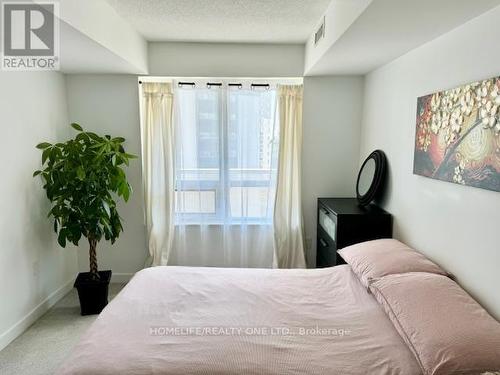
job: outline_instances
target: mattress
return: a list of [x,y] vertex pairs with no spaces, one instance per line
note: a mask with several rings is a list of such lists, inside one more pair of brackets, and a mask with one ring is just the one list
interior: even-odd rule
[[155,267],[139,271],[104,310],[82,338],[57,374],[257,374],[339,374],[403,375],[422,374],[417,362],[378,303],[360,283],[348,265],[329,268],[307,270],[238,269],[174,267]]

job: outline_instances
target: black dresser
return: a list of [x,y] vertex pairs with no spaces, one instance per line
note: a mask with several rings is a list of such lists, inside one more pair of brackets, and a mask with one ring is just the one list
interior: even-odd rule
[[317,244],[317,252],[316,267],[328,267],[345,263],[343,259],[337,254],[337,250],[356,243],[375,239],[392,237],[392,215],[375,205],[371,204],[365,207],[359,206],[356,198],[318,198],[318,207]]

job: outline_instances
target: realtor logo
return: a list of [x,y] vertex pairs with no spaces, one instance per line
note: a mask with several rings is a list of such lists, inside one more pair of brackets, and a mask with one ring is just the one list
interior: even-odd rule
[[2,3],[2,51],[2,70],[59,70],[59,31],[58,4],[51,2],[36,3],[28,2],[17,2],[7,1]]

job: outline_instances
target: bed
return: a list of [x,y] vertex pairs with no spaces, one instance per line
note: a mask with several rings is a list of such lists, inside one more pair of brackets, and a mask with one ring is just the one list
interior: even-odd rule
[[[409,375],[421,373],[419,366],[377,302],[358,281],[348,265],[311,270],[228,269],[214,268],[158,267],[142,270],[103,311],[60,370],[59,374],[315,374],[352,374]],[[196,329],[207,328],[205,332]]]
[[437,265],[399,241],[388,239],[357,244],[342,250],[341,254],[348,264],[329,268],[308,270],[197,268],[185,267],[155,267],[140,271],[133,278],[102,312],[58,371],[60,375],[216,374],[220,375],[249,374],[414,375],[476,374],[500,370],[500,324],[492,317]]

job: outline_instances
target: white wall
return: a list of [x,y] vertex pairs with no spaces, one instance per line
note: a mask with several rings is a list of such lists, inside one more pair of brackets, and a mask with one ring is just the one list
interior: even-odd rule
[[500,244],[498,232],[500,220],[500,193],[462,186],[413,175],[413,156],[417,97],[426,94],[481,79],[500,75],[500,49],[496,48],[500,35],[498,25],[500,6],[435,40],[378,69],[366,77],[360,162],[372,149],[381,148],[386,152],[390,163],[390,176],[388,196],[385,206],[395,217],[395,236],[410,244],[427,255],[456,276],[460,284],[464,287],[498,318],[500,318],[500,297],[499,288]]
[[363,77],[329,77],[305,77],[304,84],[303,151],[302,160],[302,196],[307,248],[307,258],[309,267],[315,267],[316,250],[317,197],[354,197],[358,166],[359,142],[361,121],[363,93]]
[[[109,134],[115,136],[123,136],[127,141],[125,145],[127,152],[140,156],[140,136],[138,90],[137,77],[129,75],[67,75],[66,80],[68,99],[69,117],[71,122],[78,122],[84,129],[94,131],[100,134]],[[100,242],[98,246],[98,262],[101,270],[113,269],[113,281],[125,279],[130,275],[143,267],[146,257],[146,242],[143,222],[142,199],[141,164],[140,158],[132,160],[130,167],[126,171],[131,185],[134,191],[132,196],[128,203],[121,202],[118,207],[119,212],[123,219],[124,231],[114,245],[104,241]],[[80,271],[88,271],[88,244],[81,242],[78,253],[78,262]]]
[[[116,57],[129,65],[132,72],[143,74],[147,73],[147,42],[129,23],[122,18],[108,2],[100,0],[65,0],[59,2],[60,10],[60,19],[83,35],[87,36],[90,40],[81,45],[79,39],[67,40],[65,35],[62,35],[62,54],[66,60],[70,59],[74,61],[63,61],[62,68],[79,69],[76,67],[87,68],[81,63],[89,59],[86,55],[89,51],[85,47],[96,42],[106,50],[98,54],[110,52]],[[75,42],[82,50],[77,50],[70,44],[64,42]],[[66,26],[62,25],[64,33],[70,31]],[[65,50],[70,49],[72,54],[77,55],[76,59]],[[97,55],[95,59],[101,61],[102,56]],[[90,51],[96,51],[93,47]]]
[[42,141],[52,142],[65,138],[69,131],[64,80],[64,76],[58,73],[38,72],[0,72],[0,105],[2,137],[2,144],[0,148],[1,169],[0,200],[0,241],[2,245],[0,253],[0,350],[32,323],[71,288],[77,271],[75,250],[71,247],[64,249],[60,248],[56,241],[56,236],[52,229],[52,222],[46,216],[50,206],[43,190],[41,180],[32,178],[33,171],[41,167],[41,153],[34,146]]
[[242,44],[220,43],[169,43],[155,42],[148,45],[149,55],[149,74],[154,76],[215,77],[302,77],[304,69],[304,45],[276,44]]
[[334,45],[352,25],[365,10],[371,4],[373,0],[341,1],[333,0],[328,7],[324,14],[325,28],[325,36],[315,46],[315,34],[323,19],[321,18],[306,42],[305,49],[305,74],[308,74],[313,68],[329,51]]

